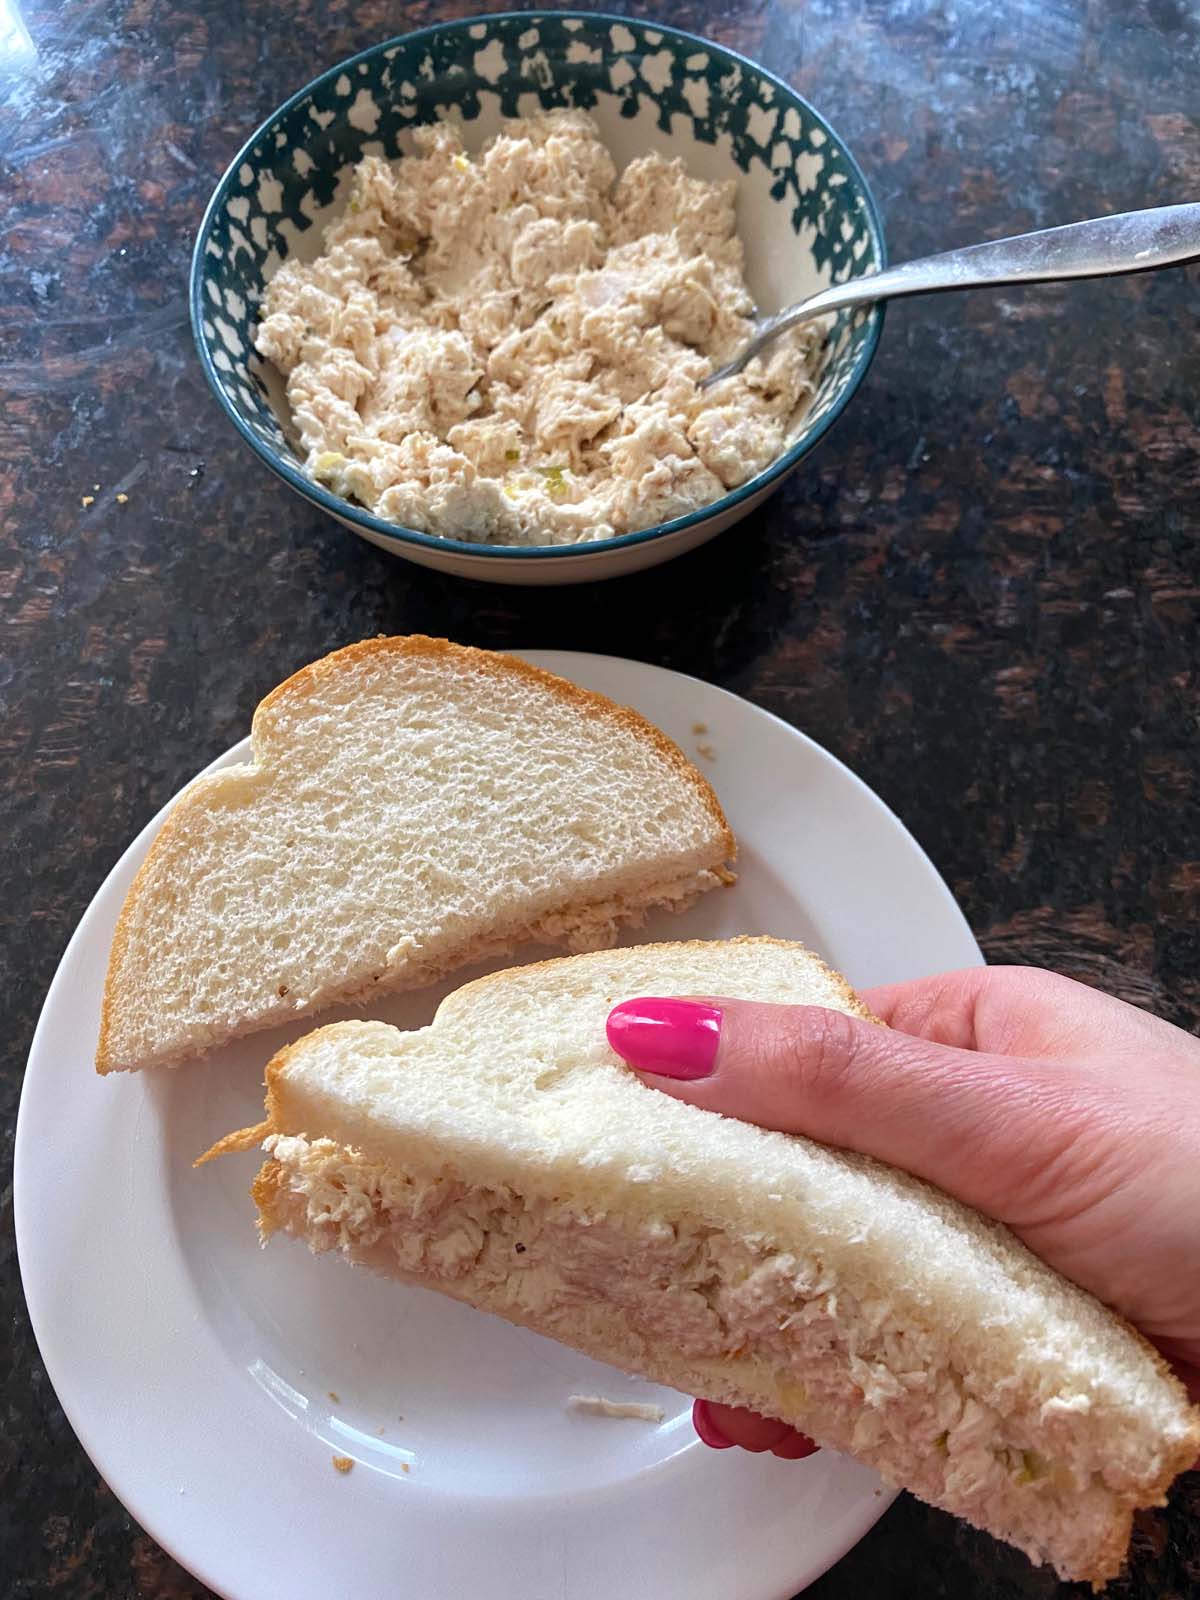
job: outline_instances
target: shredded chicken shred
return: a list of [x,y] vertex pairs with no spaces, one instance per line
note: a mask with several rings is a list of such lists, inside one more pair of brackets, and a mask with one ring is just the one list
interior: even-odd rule
[[652,153],[632,161],[619,176],[590,116],[574,110],[507,122],[473,158],[451,122],[415,130],[413,153],[391,163],[370,155],[356,166],[346,212],[326,228],[316,261],[286,261],[269,284],[256,337],[257,350],[282,373],[308,475],[384,519],[431,534],[500,545],[571,544],[638,530],[706,506],[765,469],[786,447],[812,398],[819,337],[810,326],[795,330],[737,376],[702,394],[697,385],[747,338],[753,312],[734,215],[735,183],[694,179],[681,163]]

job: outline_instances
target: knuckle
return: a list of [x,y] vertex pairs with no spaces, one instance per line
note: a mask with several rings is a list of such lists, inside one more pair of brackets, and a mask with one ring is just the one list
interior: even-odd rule
[[858,1031],[854,1019],[839,1011],[818,1007],[796,1007],[789,1009],[783,1032],[782,1051],[775,1067],[786,1075],[789,1089],[805,1101],[835,1102],[843,1097],[849,1087],[858,1051]]

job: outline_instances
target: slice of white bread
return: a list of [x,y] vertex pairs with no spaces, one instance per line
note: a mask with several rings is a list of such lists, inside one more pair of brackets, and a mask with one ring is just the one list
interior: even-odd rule
[[267,1067],[267,1121],[223,1140],[209,1155],[266,1142],[268,1158],[253,1186],[264,1237],[278,1229],[555,1337],[595,1357],[697,1396],[758,1409],[874,1466],[883,1476],[1054,1565],[1063,1577],[1102,1583],[1122,1566],[1135,1507],[1161,1503],[1169,1484],[1200,1452],[1200,1417],[1159,1355],[1126,1323],[1036,1259],[1007,1231],[914,1179],[872,1161],[705,1112],[643,1085],[607,1047],[604,1020],[615,1001],[640,995],[700,994],[829,1006],[868,1016],[846,983],[802,947],[765,938],[627,948],[508,970],[465,986],[443,1001],[431,1026],[409,1034],[377,1022],[324,1027],[282,1051]]
[[515,658],[418,636],[374,639],[340,650],[295,674],[260,703],[253,720],[251,761],[197,779],[171,810],[129,892],[114,933],[96,1062],[99,1072],[177,1063],[236,1036],[382,991],[417,987],[472,961],[504,955],[526,940],[586,949],[607,945],[652,907],[680,908],[724,880],[737,848],[711,787],[671,741],[638,714]]

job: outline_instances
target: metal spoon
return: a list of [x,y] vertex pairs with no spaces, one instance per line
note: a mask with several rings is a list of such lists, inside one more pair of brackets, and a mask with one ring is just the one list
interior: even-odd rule
[[1200,202],[1160,207],[1098,218],[975,245],[915,260],[827,288],[758,322],[751,338],[735,357],[701,382],[704,389],[738,372],[769,343],[797,324],[842,309],[891,298],[941,291],[1133,273],[1200,259]]

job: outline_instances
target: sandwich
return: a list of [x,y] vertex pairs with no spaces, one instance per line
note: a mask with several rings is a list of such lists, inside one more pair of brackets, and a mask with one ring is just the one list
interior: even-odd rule
[[682,909],[707,890],[732,880],[733,837],[711,787],[673,743],[637,713],[514,658],[422,637],[377,638],[338,651],[295,674],[261,702],[253,719],[251,760],[196,779],[170,812],[129,892],[115,931],[106,980],[96,1065],[99,1072],[174,1065],[238,1036],[382,993],[424,985],[457,968],[535,942],[580,950],[605,947],[653,908]]
[[647,1087],[608,1048],[604,1021],[615,1002],[640,995],[696,994],[825,1006],[870,1017],[847,983],[800,945],[765,938],[627,947],[514,968],[466,985],[443,1001],[431,1025],[408,1033],[374,1021],[325,1026],[284,1049],[267,1066],[266,1121],[226,1137],[201,1159],[262,1145],[266,1157],[252,1186],[263,1241],[280,1232],[402,1280],[434,1289],[682,1392],[775,1416],[1054,1567],[1061,1576],[1101,1585],[1122,1566],[1135,1508],[1162,1503],[1170,1482],[1200,1451],[1200,1418],[1162,1358],[1125,1322],[1035,1258],[1012,1234],[917,1180],[873,1161],[717,1115]]

